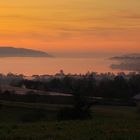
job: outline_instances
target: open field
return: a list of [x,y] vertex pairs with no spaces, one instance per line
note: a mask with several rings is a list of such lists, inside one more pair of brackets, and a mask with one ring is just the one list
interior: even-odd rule
[[[136,107],[104,106],[96,106],[92,107],[92,111],[93,117],[91,120],[81,120],[61,121],[57,121],[56,116],[58,109],[63,106],[55,105],[38,104],[22,103],[15,103],[3,101],[1,102],[0,117],[0,140],[140,140],[140,116],[137,112]],[[33,114],[40,108],[43,108],[43,113],[44,113],[43,117],[38,120],[33,120],[29,117],[35,116],[37,114]]]

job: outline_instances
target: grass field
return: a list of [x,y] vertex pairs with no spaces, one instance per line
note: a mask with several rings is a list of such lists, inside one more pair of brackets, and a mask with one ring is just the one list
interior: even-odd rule
[[[136,107],[130,107],[108,106],[94,106],[92,109],[92,113],[93,117],[91,120],[63,121],[57,121],[56,118],[57,110],[63,106],[56,105],[30,104],[22,103],[18,103],[4,102],[3,100],[0,110],[0,140],[140,140],[140,116],[137,112]],[[43,108],[43,112],[45,115],[37,121],[29,122],[23,123],[21,118],[24,116],[29,116],[31,117],[37,115],[33,113],[39,108]]]

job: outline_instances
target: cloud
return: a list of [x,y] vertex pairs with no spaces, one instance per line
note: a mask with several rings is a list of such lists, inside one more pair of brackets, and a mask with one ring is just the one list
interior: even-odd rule
[[24,20],[43,20],[45,19],[40,17],[34,16],[33,16],[20,15],[16,14],[18,15],[14,14],[16,15],[0,15],[0,19],[6,19],[10,20],[8,19],[12,20],[16,19],[17,21],[17,19]]
[[131,11],[120,11],[120,12],[115,14],[117,18],[118,17],[119,18],[130,19],[135,20],[133,19],[139,20],[140,18],[140,12],[135,13]]
[[140,14],[129,14],[128,15],[124,15],[120,16],[123,18],[132,19],[138,19],[139,21],[140,17]]
[[119,37],[121,35],[127,36],[130,35],[131,37],[131,35],[135,36],[133,35],[138,35],[138,31],[140,31],[140,28],[132,27],[134,28],[120,27],[92,27],[80,29],[81,28],[66,27],[68,28],[64,27],[66,28],[59,28],[58,30],[65,32],[68,32],[72,34],[77,34],[75,33],[82,34],[96,36],[104,36],[105,38],[108,37],[117,36]]

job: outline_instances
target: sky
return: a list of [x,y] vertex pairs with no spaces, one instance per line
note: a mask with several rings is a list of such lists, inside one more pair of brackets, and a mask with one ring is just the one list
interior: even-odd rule
[[76,53],[90,52],[103,53],[115,53],[113,52],[131,53],[140,52],[140,0],[69,0],[29,0],[5,0],[0,2],[0,46],[11,46],[28,48],[41,50],[51,52]]

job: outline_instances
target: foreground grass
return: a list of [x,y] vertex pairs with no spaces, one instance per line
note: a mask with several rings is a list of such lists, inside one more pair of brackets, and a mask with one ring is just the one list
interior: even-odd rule
[[88,120],[66,121],[62,121],[60,122],[56,121],[55,115],[56,111],[48,112],[48,110],[46,110],[46,117],[41,120],[37,122],[31,123],[24,123],[20,122],[20,116],[26,113],[27,113],[31,112],[34,108],[21,107],[16,106],[12,107],[6,105],[6,106],[2,107],[0,113],[1,113],[0,118],[1,121],[3,119],[0,124],[0,140],[140,140],[140,117],[137,113],[135,107],[122,107],[100,106],[96,106],[92,108],[93,116],[92,120]]
[[79,121],[53,122],[41,123],[19,124],[1,124],[0,127],[0,139],[3,140],[33,140],[62,140],[95,140],[93,139],[100,140],[139,140],[140,138],[140,121],[114,120],[116,119],[112,120],[101,120],[83,121]]

